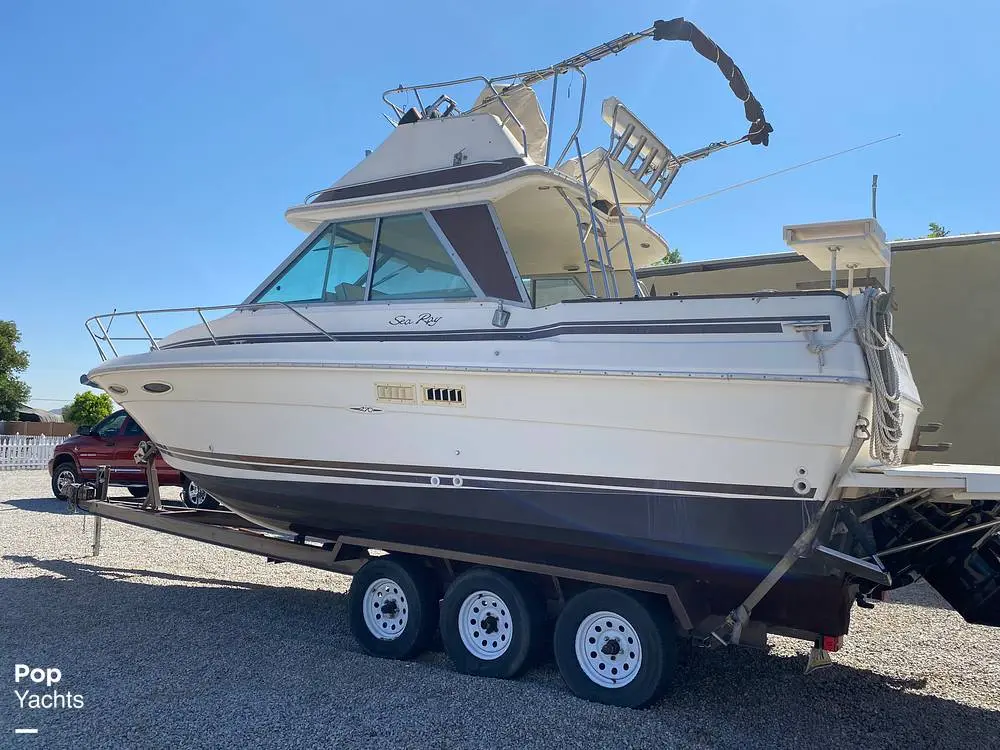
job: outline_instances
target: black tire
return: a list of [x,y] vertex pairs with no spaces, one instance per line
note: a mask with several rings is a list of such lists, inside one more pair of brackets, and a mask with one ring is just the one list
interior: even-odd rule
[[219,502],[209,494],[200,488],[196,483],[189,479],[185,478],[182,485],[181,499],[185,506],[192,509],[201,510],[209,510],[219,508]]
[[145,498],[148,494],[148,488],[144,486],[142,487],[129,487],[127,488],[130,494],[135,498]]
[[51,479],[51,486],[53,494],[56,499],[66,499],[64,494],[61,493],[59,487],[60,479],[60,475],[65,474],[64,479],[69,479],[69,475],[72,475],[71,483],[79,483],[82,481],[79,473],[75,465],[72,461],[60,461],[53,469]]
[[[462,574],[452,582],[444,596],[439,621],[442,645],[458,672],[494,678],[513,678],[531,666],[540,650],[545,622],[545,606],[542,598],[531,584],[530,579],[488,568],[474,568]],[[473,653],[463,638],[463,629],[467,625],[461,610],[469,599],[468,628],[464,633],[468,640],[483,638],[480,655]],[[483,596],[470,600],[478,592],[487,592],[495,597]]]
[[[594,588],[583,591],[568,602],[556,622],[553,642],[555,658],[562,678],[573,693],[584,699],[620,707],[641,708],[655,701],[669,685],[676,670],[677,639],[672,618],[667,608],[646,595],[609,588]],[[589,619],[601,612],[610,612],[627,622],[636,634],[641,651],[631,652],[618,631],[622,625],[608,629],[604,625],[614,620],[599,620],[592,625],[594,635],[585,637],[596,647],[582,658],[591,657],[590,664],[605,663],[609,677],[595,665],[594,670],[606,681],[629,679],[628,683],[615,686],[600,683],[587,674],[576,651],[578,629]],[[627,653],[639,654],[641,666],[627,677]],[[622,677],[612,678],[609,672],[619,669]],[[615,633],[611,638],[604,636],[605,631]],[[609,648],[624,649],[616,654]]]
[[[354,575],[348,596],[348,622],[351,633],[365,652],[378,657],[396,659],[410,659],[425,650],[433,635],[437,625],[437,585],[429,570],[417,559],[388,556],[371,559]],[[384,591],[385,597],[369,602],[368,590],[383,578],[392,584]],[[365,612],[371,606],[373,627],[380,625],[385,628],[384,635],[376,635],[366,622]],[[403,625],[399,632],[392,632],[400,621]]]

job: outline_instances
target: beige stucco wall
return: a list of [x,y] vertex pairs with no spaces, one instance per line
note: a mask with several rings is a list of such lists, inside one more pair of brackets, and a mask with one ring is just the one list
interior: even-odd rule
[[[917,453],[917,461],[1000,464],[1000,251],[1000,239],[970,239],[966,245],[952,237],[944,244],[933,246],[894,246],[890,279],[899,306],[894,318],[894,333],[907,352],[925,406],[920,423],[943,422],[942,431],[924,436],[923,442],[951,441],[954,447],[946,453]],[[657,295],[737,293],[767,289],[792,291],[802,282],[824,282],[830,277],[804,261],[645,277],[646,286],[655,283]],[[881,272],[872,275],[882,280]]]

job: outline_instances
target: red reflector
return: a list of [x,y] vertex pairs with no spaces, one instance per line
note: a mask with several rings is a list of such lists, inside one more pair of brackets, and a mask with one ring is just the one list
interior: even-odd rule
[[835,652],[840,650],[843,642],[843,636],[821,636],[821,648],[829,652]]

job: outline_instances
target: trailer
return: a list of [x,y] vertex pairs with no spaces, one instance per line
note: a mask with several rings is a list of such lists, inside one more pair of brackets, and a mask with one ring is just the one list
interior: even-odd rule
[[[992,508],[958,527],[916,537],[911,523],[900,534],[901,543],[867,559],[812,543],[809,526],[795,546],[727,617],[720,616],[707,599],[711,591],[688,580],[592,569],[490,551],[479,553],[399,540],[343,534],[332,540],[282,534],[257,525],[228,510],[199,510],[162,502],[153,464],[156,447],[143,443],[135,458],[145,465],[150,492],[147,500],[108,499],[108,468],[100,466],[95,483],[73,484],[67,493],[71,509],[94,514],[92,554],[100,554],[103,518],[257,555],[275,563],[289,562],[353,576],[348,596],[348,625],[363,651],[382,658],[409,659],[427,649],[438,632],[444,650],[458,671],[485,677],[514,678],[541,658],[544,645],[550,643],[560,672],[568,687],[580,697],[621,707],[645,707],[668,689],[684,647],[764,646],[769,633],[811,642],[806,673],[832,663],[830,653],[839,649],[844,635],[777,626],[753,617],[754,609],[802,556],[824,556],[859,582],[852,603],[869,608],[891,588],[911,582],[918,576],[912,566],[889,565],[882,561],[921,546],[941,549],[940,561],[926,573],[928,580],[957,606],[967,620],[994,624],[1000,607],[1000,526],[996,505],[1000,495],[1000,469],[995,467],[911,466],[842,475],[840,485],[847,496],[891,486],[898,492],[866,512],[862,519],[918,508],[932,496],[950,498],[958,508]],[[947,546],[968,541],[975,558]],[[959,509],[951,518],[967,518]]]

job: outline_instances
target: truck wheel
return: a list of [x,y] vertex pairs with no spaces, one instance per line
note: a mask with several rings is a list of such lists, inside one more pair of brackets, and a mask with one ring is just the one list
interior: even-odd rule
[[644,595],[608,588],[593,588],[580,593],[569,601],[557,620],[553,641],[555,657],[561,676],[573,693],[584,699],[622,707],[641,708],[655,700],[669,684],[675,670],[677,646],[672,617],[654,601]]
[[499,678],[512,678],[530,666],[538,652],[545,621],[544,602],[527,580],[504,572],[486,568],[476,568],[467,571],[454,580],[445,594],[440,613],[440,631],[444,649],[458,671],[468,674]]
[[64,488],[70,484],[81,482],[81,478],[72,461],[65,461],[59,463],[53,468],[51,484],[54,496],[58,499],[65,499]]
[[184,505],[190,508],[200,510],[208,510],[217,508],[219,505],[218,501],[210,495],[202,488],[190,479],[185,478],[182,487],[182,491],[181,495]]
[[366,653],[384,658],[401,659],[412,658],[424,650],[432,637],[437,623],[437,596],[435,583],[428,569],[416,560],[389,556],[372,559],[363,565],[353,578],[348,597],[348,622],[352,634]]
[[128,492],[135,498],[145,498],[148,494],[148,487],[128,487]]

